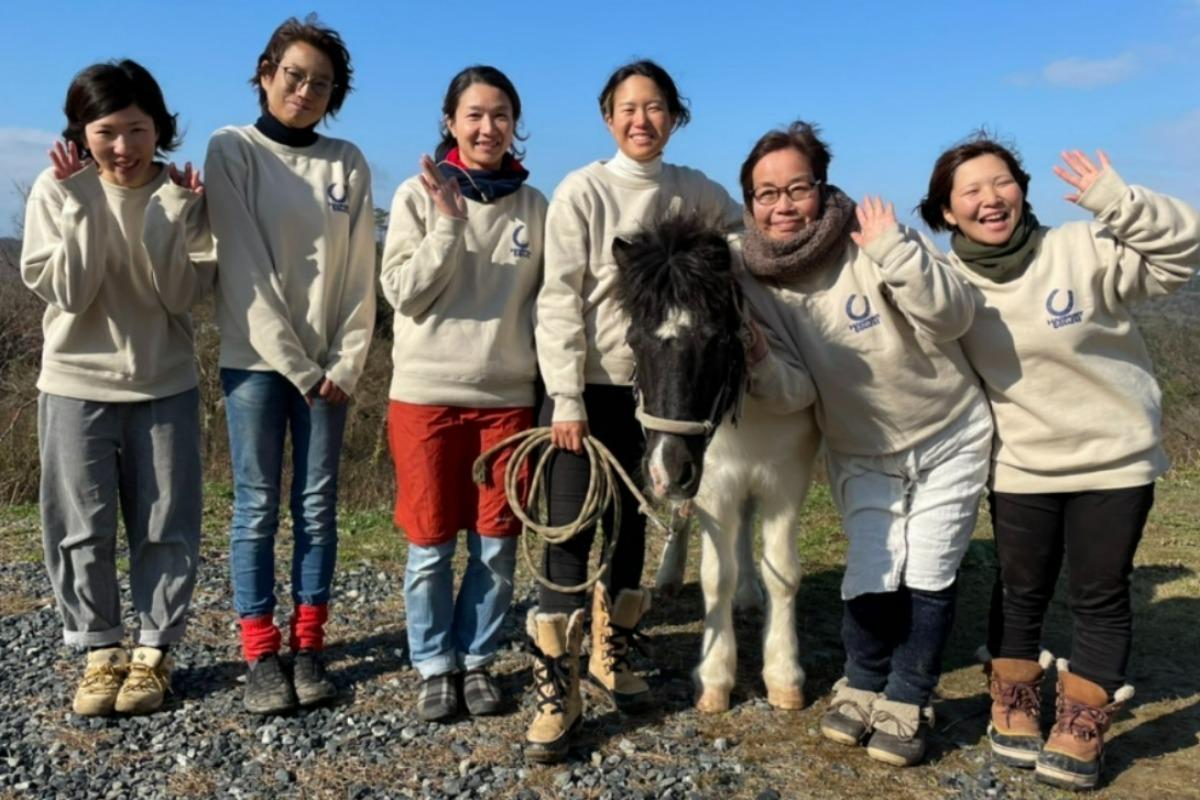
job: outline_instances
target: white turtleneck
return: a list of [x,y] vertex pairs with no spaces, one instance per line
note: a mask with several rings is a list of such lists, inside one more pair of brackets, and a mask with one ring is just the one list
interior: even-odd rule
[[617,272],[611,245],[615,237],[632,235],[668,215],[694,212],[710,218],[726,232],[742,228],[742,207],[720,186],[696,170],[664,163],[660,157],[644,164],[618,152],[611,160],[594,162],[569,174],[557,188],[550,203],[546,220],[544,281],[537,300],[536,338],[539,366],[554,405],[554,421],[587,420],[581,397],[585,384],[629,385],[632,377],[633,355],[625,340],[628,322],[613,295]]

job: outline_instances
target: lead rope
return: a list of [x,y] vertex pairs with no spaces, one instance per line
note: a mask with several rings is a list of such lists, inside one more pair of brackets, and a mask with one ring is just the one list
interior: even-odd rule
[[[498,453],[510,447],[514,448],[505,468],[504,487],[508,505],[523,524],[525,534],[536,533],[547,544],[563,544],[600,521],[609,507],[613,509],[614,525],[598,569],[583,583],[573,586],[565,586],[552,581],[535,566],[528,535],[523,536],[522,550],[526,564],[537,581],[551,590],[563,593],[584,593],[605,575],[619,537],[622,508],[616,478],[622,480],[639,504],[638,511],[669,533],[669,528],[654,515],[651,505],[615,457],[600,440],[590,435],[583,437],[584,451],[589,461],[589,483],[584,502],[576,519],[564,525],[552,526],[535,519],[542,504],[544,476],[550,457],[558,448],[551,444],[551,427],[537,427],[515,434],[493,446],[478,457],[472,466],[472,478],[477,485],[483,486],[490,477],[489,462]],[[540,447],[542,451],[533,467],[526,506],[521,496],[519,481],[522,467]]]

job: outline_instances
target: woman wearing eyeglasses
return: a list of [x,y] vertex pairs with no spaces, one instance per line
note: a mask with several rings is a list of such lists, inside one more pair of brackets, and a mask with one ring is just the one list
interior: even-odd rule
[[859,206],[826,179],[831,153],[814,126],[799,122],[763,135],[743,164],[740,177],[747,210],[747,231],[740,251],[746,267],[761,283],[746,282],[755,309],[797,357],[790,369],[772,354],[752,368],[750,391],[788,412],[815,402],[816,418],[826,440],[831,488],[848,540],[847,566],[842,585],[845,671],[819,727],[828,739],[851,746],[866,741],[870,757],[903,767],[923,759],[932,693],[940,676],[940,658],[954,618],[957,569],[971,537],[987,475],[992,425],[987,403],[957,341],[974,319],[969,291],[927,240],[898,225],[891,205],[870,197]]
[[[210,215],[219,261],[217,316],[221,334],[220,366],[229,430],[235,496],[230,538],[232,582],[244,656],[249,665],[244,702],[250,712],[270,714],[319,703],[337,694],[320,660],[336,553],[338,464],[348,404],[364,366],[374,318],[374,221],[367,161],[353,143],[317,134],[315,125],[340,109],[351,85],[350,56],[339,34],[311,17],[287,20],[274,32],[258,60],[251,83],[258,91],[262,114],[254,125],[223,128],[213,135],[208,152]],[[292,675],[285,673],[278,658],[282,637],[274,622],[274,539],[277,530],[285,435],[290,430],[292,445],[291,513],[293,525],[291,648],[294,655]]]

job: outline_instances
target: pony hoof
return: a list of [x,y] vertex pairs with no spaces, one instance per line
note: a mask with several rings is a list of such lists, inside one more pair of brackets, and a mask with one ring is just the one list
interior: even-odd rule
[[773,687],[768,686],[767,693],[767,699],[770,706],[782,710],[798,710],[804,708],[805,700],[802,688],[797,686]]
[[721,689],[711,688],[701,690],[695,704],[696,709],[700,712],[707,714],[722,713],[728,711],[730,707],[730,691]]

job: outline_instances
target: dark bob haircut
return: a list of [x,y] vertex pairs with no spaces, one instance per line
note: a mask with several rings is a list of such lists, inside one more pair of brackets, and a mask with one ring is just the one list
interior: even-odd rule
[[[485,65],[472,65],[462,70],[452,78],[445,94],[442,106],[442,119],[439,130],[441,139],[436,151],[436,159],[441,160],[456,144],[455,138],[447,126],[445,120],[454,118],[463,93],[474,84],[482,84],[493,87],[506,95],[512,108],[514,129],[519,122],[521,115],[521,101],[516,89],[508,77],[497,68]],[[525,152],[515,144],[528,138],[514,131],[513,144],[510,148],[511,155],[516,158],[522,158]]]
[[956,169],[966,162],[983,155],[994,155],[1005,162],[1021,190],[1024,198],[1023,213],[1027,213],[1032,209],[1028,199],[1029,174],[1024,170],[1019,156],[1011,145],[1002,144],[985,130],[978,130],[961,142],[943,152],[936,161],[930,177],[927,193],[916,208],[920,216],[931,230],[937,232],[950,230],[952,226],[945,220],[943,210],[949,208]]
[[653,61],[644,59],[629,63],[618,68],[610,76],[599,96],[599,104],[602,115],[606,120],[613,116],[614,96],[619,85],[629,78],[635,76],[645,77],[653,81],[665,98],[668,111],[671,115],[673,122],[672,131],[686,126],[690,121],[691,115],[686,98],[681,97],[675,83],[666,70]]
[[159,85],[146,69],[134,61],[126,59],[91,65],[78,73],[69,86],[64,107],[67,124],[63,131],[64,140],[75,143],[82,153],[87,153],[85,127],[91,122],[131,106],[136,106],[153,119],[156,133],[156,149],[158,153],[167,153],[177,148],[181,142],[177,134],[177,116],[168,111]]
[[752,174],[757,163],[768,154],[785,149],[794,149],[805,155],[809,161],[813,171],[813,177],[822,185],[826,184],[828,167],[832,159],[832,153],[828,146],[820,137],[820,127],[797,119],[785,129],[775,129],[766,133],[755,143],[740,170],[740,182],[743,194],[744,204],[749,205],[753,195],[753,185]]
[[335,116],[342,106],[348,93],[352,91],[351,82],[353,71],[348,50],[340,35],[334,30],[320,23],[315,13],[310,13],[302,21],[294,17],[288,18],[274,31],[256,63],[256,70],[249,83],[258,90],[260,107],[264,114],[268,112],[267,95],[261,84],[261,80],[274,74],[278,69],[281,60],[290,46],[298,42],[303,42],[322,52],[331,62],[334,74],[333,85],[326,109],[326,116]]

